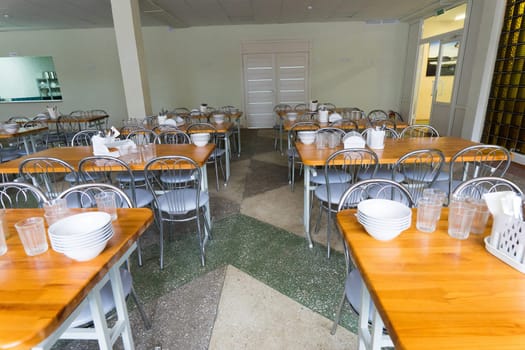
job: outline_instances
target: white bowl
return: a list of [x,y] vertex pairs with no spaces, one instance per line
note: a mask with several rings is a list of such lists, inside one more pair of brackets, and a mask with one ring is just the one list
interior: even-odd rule
[[225,115],[223,114],[214,114],[213,116],[213,120],[216,124],[220,124],[224,122]]
[[107,212],[95,211],[93,212],[88,212],[69,216],[59,220],[49,227],[49,234],[57,237],[77,235],[80,236],[87,235],[102,229],[111,222],[111,217]]
[[99,255],[105,248],[107,244],[108,240],[107,240],[95,246],[88,248],[82,248],[71,250],[63,251],[62,253],[72,259],[78,261],[87,261],[92,259]]
[[399,235],[405,230],[409,228],[410,227],[402,228],[381,228],[365,225],[363,225],[366,231],[374,238],[381,241],[386,241],[391,240],[395,238]]
[[373,219],[378,219],[384,221],[395,220],[402,220],[407,217],[411,215],[411,209],[402,203],[396,201],[384,199],[368,199],[361,201],[358,205],[358,212],[367,217]]
[[295,121],[297,119],[298,113],[296,112],[287,112],[287,119],[290,121]]
[[315,141],[316,133],[315,131],[299,131],[298,134],[298,136],[300,140],[303,144],[311,144]]
[[7,133],[12,134],[16,133],[19,129],[19,125],[16,123],[7,123],[2,126]]
[[196,146],[201,147],[205,146],[208,142],[210,137],[210,134],[208,133],[194,133],[190,135],[192,141]]

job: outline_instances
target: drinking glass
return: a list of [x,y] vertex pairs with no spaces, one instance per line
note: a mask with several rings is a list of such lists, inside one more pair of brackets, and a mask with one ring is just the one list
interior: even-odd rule
[[437,223],[439,219],[442,207],[442,203],[437,200],[433,198],[425,197],[419,198],[417,209],[417,216],[416,227],[419,231],[426,232],[430,233],[435,231]]
[[48,250],[48,246],[45,228],[44,225],[44,219],[41,217],[32,217],[20,221],[15,223],[15,227],[18,233],[23,245],[25,251],[28,256],[34,256],[45,252]]
[[115,193],[111,192],[102,192],[95,195],[96,205],[97,203],[97,208],[111,215],[112,222],[113,221],[117,219],[117,211]]
[[470,198],[466,201],[475,209],[475,211],[472,224],[470,232],[476,234],[483,234],[485,230],[488,219],[490,213],[486,204],[485,200],[481,199],[476,199]]
[[328,148],[335,148],[339,145],[340,141],[340,134],[336,133],[332,133],[328,134]]
[[448,233],[451,237],[459,239],[467,239],[469,235],[471,228],[475,212],[475,208],[467,202],[463,200],[452,200],[449,206],[448,227]]
[[327,136],[325,133],[317,133],[316,138],[316,148],[319,149],[325,149],[328,147],[328,143]]

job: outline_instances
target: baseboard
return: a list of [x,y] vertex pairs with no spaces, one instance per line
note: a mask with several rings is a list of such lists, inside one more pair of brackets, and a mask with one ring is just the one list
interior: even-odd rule
[[513,162],[523,165],[525,165],[525,154],[517,153],[516,152],[512,152],[513,160]]

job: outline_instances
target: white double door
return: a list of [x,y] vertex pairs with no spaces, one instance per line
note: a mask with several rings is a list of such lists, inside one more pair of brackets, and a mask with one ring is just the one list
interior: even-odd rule
[[244,104],[248,128],[270,128],[275,124],[274,105],[282,103],[293,105],[308,102],[308,52],[299,52],[297,53],[278,53],[244,54],[243,59],[244,81]]

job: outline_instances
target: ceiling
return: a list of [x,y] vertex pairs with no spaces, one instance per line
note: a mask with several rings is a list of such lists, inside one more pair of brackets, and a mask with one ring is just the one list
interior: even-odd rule
[[[367,21],[371,23],[387,23],[412,20],[441,8],[450,8],[458,0],[139,0],[142,26],[168,26],[174,28],[216,25],[261,24],[345,21]],[[109,27],[113,26],[110,0],[0,0],[0,31],[55,29],[90,28]]]

